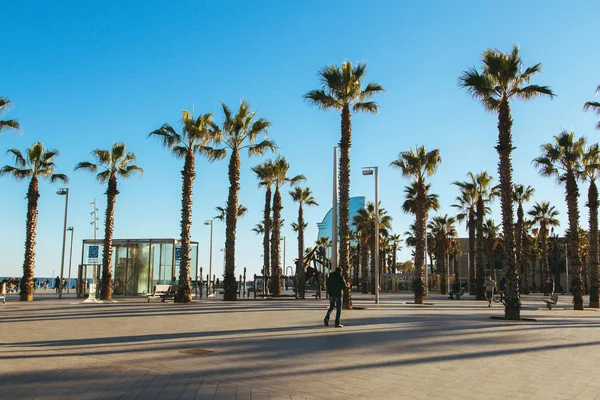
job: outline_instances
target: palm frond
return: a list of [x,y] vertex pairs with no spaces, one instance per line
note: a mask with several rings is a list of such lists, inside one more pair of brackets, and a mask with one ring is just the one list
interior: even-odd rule
[[67,183],[69,182],[69,178],[64,174],[52,174],[50,177],[50,182],[54,183],[58,181],[65,183]]
[[93,163],[89,162],[79,162],[74,169],[75,170],[84,169],[89,171],[93,173],[97,171],[97,165]]
[[341,110],[342,106],[333,96],[326,94],[324,90],[314,90],[304,95],[304,99],[308,101],[310,104],[315,106],[320,109],[325,110],[332,108],[337,110]]

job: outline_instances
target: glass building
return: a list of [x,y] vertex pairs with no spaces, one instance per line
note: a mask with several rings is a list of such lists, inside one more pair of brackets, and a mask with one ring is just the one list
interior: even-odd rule
[[[358,210],[365,208],[365,203],[366,201],[364,196],[359,196],[355,197],[351,197],[349,201],[349,211],[350,231],[356,231],[356,228],[353,224],[353,217],[357,214]],[[331,208],[320,223],[317,223],[318,229],[317,241],[322,237],[328,237],[330,241],[332,238],[332,208]]]
[[[178,280],[181,250],[181,241],[176,239],[113,239],[112,271],[113,275],[113,296],[131,296],[142,295],[153,290],[153,286],[159,284],[170,284],[174,276]],[[97,284],[101,277],[103,250],[103,240],[83,239],[80,279],[92,279]],[[192,280],[198,273],[198,242],[191,242],[191,270]]]

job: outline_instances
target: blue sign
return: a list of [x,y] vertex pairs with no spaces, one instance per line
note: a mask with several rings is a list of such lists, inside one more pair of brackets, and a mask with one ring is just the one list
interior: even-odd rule
[[175,265],[178,266],[180,265],[181,255],[181,247],[176,247],[175,250]]
[[88,252],[88,258],[93,259],[97,259],[99,254],[99,246],[90,246]]

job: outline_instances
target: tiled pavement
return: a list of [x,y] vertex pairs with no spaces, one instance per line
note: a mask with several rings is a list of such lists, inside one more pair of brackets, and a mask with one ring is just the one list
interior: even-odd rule
[[430,299],[431,305],[419,306],[407,304],[411,296],[382,294],[382,303],[376,307],[370,297],[355,295],[355,305],[364,308],[344,312],[342,330],[321,325],[327,300],[257,300],[228,303],[212,300],[200,300],[190,305],[167,303],[146,303],[144,299],[128,299],[106,304],[82,303],[72,298],[21,303],[13,296],[0,309],[0,399],[304,399],[361,399],[600,399],[600,313],[594,310],[572,312],[570,298],[561,296],[558,310],[545,310],[539,296],[525,296],[523,315],[537,321],[508,322],[489,318],[503,315],[502,307],[487,308],[486,303],[469,300],[452,301],[439,296]]

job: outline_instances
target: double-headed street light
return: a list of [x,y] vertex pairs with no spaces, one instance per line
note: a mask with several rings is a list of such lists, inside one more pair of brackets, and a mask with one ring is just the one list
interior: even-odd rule
[[68,202],[69,188],[60,188],[56,193],[59,195],[65,195],[65,208],[64,221],[63,236],[63,240],[61,258],[61,270],[59,286],[59,299],[62,299],[63,283],[62,285],[64,273],[64,261],[66,242],[67,223],[68,207]]
[[379,292],[380,288],[379,269],[379,215],[378,192],[378,167],[374,166],[375,167],[362,167],[362,175],[374,175],[375,185],[375,198],[374,202],[375,216],[375,237],[374,239],[375,245],[375,303],[379,305]]

